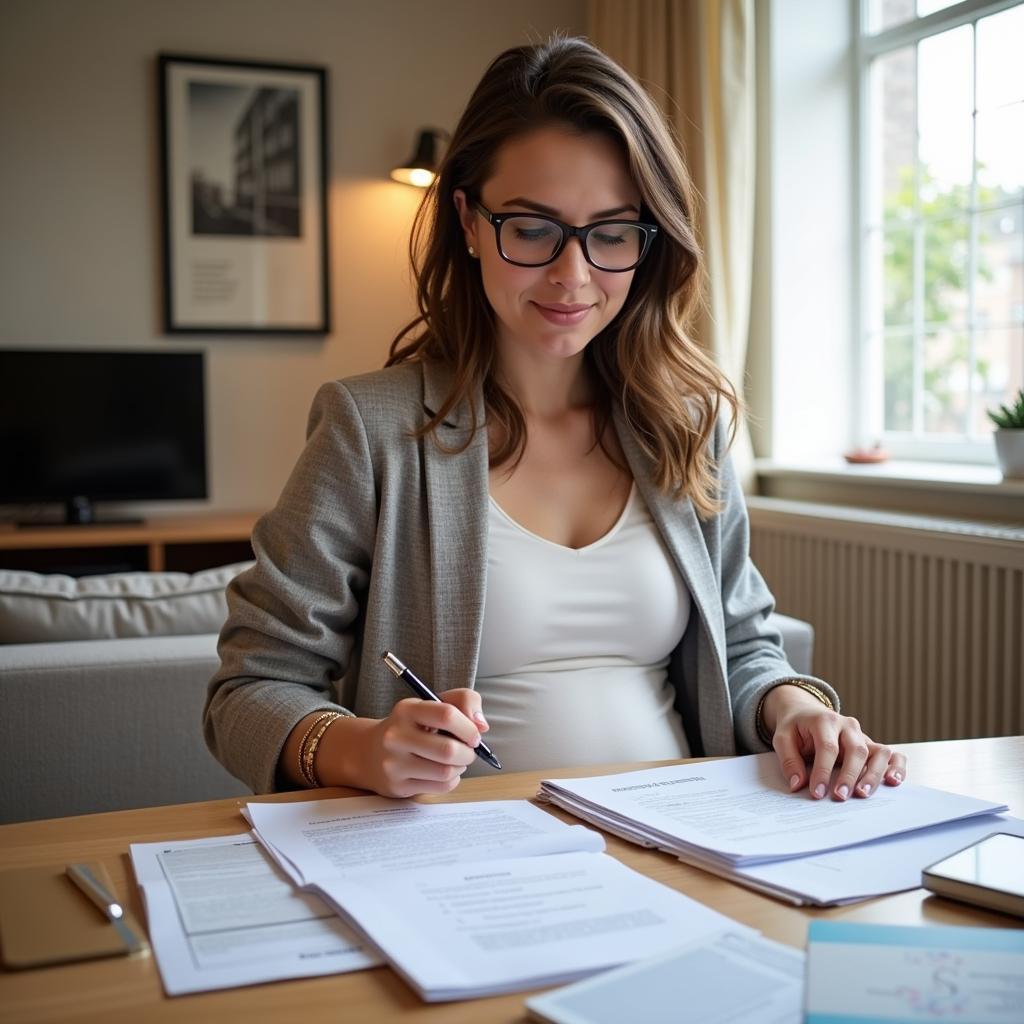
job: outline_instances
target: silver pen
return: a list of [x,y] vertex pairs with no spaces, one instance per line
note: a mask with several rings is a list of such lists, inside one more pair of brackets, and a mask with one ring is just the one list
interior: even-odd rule
[[[399,678],[405,681],[416,694],[422,699],[440,703],[441,699],[396,656],[387,650],[382,656],[385,664],[390,671]],[[478,756],[493,767],[500,770],[501,764],[487,745],[481,739],[480,743],[473,749]],[[442,734],[450,736],[452,735],[441,729]]]
[[138,938],[123,920],[124,909],[85,864],[78,863],[67,865],[66,872],[73,883],[100,909],[117,931],[128,950],[133,953],[142,952],[148,948],[146,943]]

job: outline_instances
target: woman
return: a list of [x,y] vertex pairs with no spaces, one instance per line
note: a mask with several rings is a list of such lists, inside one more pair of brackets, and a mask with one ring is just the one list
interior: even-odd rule
[[[276,507],[254,530],[257,566],[234,581],[205,716],[206,741],[227,768],[260,792],[283,786],[350,785],[397,797],[452,790],[471,765],[481,734],[510,769],[776,750],[790,787],[841,800],[903,781],[906,762],[838,712],[838,698],[826,682],[794,673],[766,619],[774,601],[748,558],[746,512],[727,454],[723,406],[736,416],[738,402],[724,377],[684,331],[699,297],[702,257],[694,235],[692,186],[663,120],[646,94],[624,71],[585,41],[562,38],[505,52],[487,70],[456,129],[443,166],[417,217],[413,243],[420,315],[395,338],[387,370],[323,386],[312,407],[306,447]],[[380,660],[390,648],[441,692],[441,704],[414,699]]]

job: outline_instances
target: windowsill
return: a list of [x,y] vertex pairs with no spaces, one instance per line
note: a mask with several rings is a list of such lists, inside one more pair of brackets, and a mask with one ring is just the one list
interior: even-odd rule
[[1024,523],[1024,479],[1004,480],[997,467],[963,464],[893,460],[878,464],[849,464],[839,457],[794,462],[760,459],[755,461],[760,495],[768,497],[962,517],[999,522]]
[[964,491],[985,494],[1024,495],[1024,479],[1004,480],[998,467],[955,463],[924,462],[893,460],[875,464],[850,464],[838,457],[833,459],[820,459],[799,463],[760,459],[754,461],[758,476],[767,477],[789,476],[828,481],[833,480],[866,482],[874,486],[897,486],[935,491]]

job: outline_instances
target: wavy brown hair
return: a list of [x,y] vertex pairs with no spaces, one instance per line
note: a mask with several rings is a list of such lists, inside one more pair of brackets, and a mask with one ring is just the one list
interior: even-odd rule
[[519,405],[494,375],[496,319],[485,295],[477,262],[468,256],[452,193],[459,187],[475,197],[491,174],[496,152],[509,139],[544,126],[559,125],[579,133],[601,132],[617,142],[643,199],[642,219],[655,221],[661,230],[644,262],[637,268],[624,309],[586,346],[585,361],[596,384],[595,431],[600,444],[616,401],[640,446],[654,462],[656,484],[666,494],[689,497],[701,518],[711,517],[720,507],[711,440],[724,401],[732,410],[731,442],[740,405],[732,385],[687,331],[703,300],[703,256],[694,231],[695,190],[671,132],[651,98],[629,74],[588,41],[557,36],[544,43],[513,48],[499,55],[485,72],[455,130],[437,176],[416,214],[410,244],[419,314],[398,333],[391,346],[388,365],[414,359],[440,361],[452,370],[452,387],[444,403],[419,432],[431,437],[453,408],[482,388],[487,424],[494,428],[491,465],[518,461],[526,445],[526,425]]

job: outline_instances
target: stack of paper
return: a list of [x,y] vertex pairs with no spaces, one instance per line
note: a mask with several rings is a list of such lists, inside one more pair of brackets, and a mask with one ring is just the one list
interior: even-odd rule
[[818,884],[832,867],[808,873],[816,880],[805,885],[805,860],[854,849],[880,863],[893,856],[891,843],[950,822],[969,822],[972,827],[948,833],[949,851],[955,850],[975,826],[983,831],[1015,830],[1022,823],[994,816],[1007,806],[906,783],[898,788],[882,788],[869,799],[815,801],[805,791],[790,793],[773,753],[754,756],[659,768],[608,776],[543,781],[540,797],[605,830],[639,844],[664,850],[689,863],[761,890],[798,902],[842,903],[919,885],[920,871],[936,848],[945,849],[946,838],[922,843],[917,851],[924,859],[893,887],[865,886],[865,878],[838,880],[833,871],[832,884]]
[[736,869],[729,877],[751,888],[800,905],[829,906],[849,904],[881,895],[920,888],[922,869],[994,833],[1003,832],[1024,837],[1024,821],[1004,815],[985,814],[817,855]]
[[551,984],[668,951],[686,940],[699,940],[727,928],[744,930],[725,917],[630,869],[603,853],[604,839],[586,828],[566,825],[525,801],[430,804],[371,797],[296,803],[249,803],[246,811],[262,844],[301,887],[319,893],[428,1001],[477,997]]

